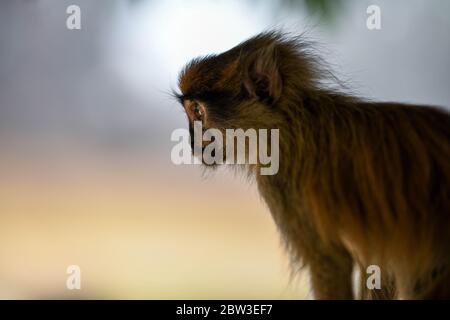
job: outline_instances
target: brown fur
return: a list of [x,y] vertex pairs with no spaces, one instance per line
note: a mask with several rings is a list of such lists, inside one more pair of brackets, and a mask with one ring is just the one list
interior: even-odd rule
[[194,60],[180,74],[180,101],[198,101],[204,105],[209,117],[205,127],[222,129],[229,128],[280,128],[280,171],[275,176],[263,176],[254,171],[259,190],[268,205],[295,263],[310,269],[313,290],[316,298],[343,299],[353,298],[351,276],[354,264],[360,265],[364,277],[366,265],[376,264],[381,267],[383,283],[381,292],[362,292],[365,297],[392,298],[397,295],[405,299],[450,298],[450,115],[437,108],[396,103],[377,103],[346,95],[323,87],[321,80],[326,71],[321,67],[308,45],[300,37],[292,38],[277,32],[269,32],[257,36],[224,53]]

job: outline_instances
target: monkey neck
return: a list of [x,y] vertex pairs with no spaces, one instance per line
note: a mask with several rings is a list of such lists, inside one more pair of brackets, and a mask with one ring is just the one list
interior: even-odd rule
[[277,174],[270,176],[259,175],[260,169],[255,170],[258,189],[271,211],[275,221],[284,234],[296,236],[296,227],[310,223],[304,212],[308,211],[305,192],[320,179],[324,161],[330,163],[327,157],[332,150],[331,144],[334,125],[351,112],[359,108],[357,99],[329,91],[321,90],[312,90],[299,93],[295,91],[292,97],[287,96],[284,101],[280,101],[278,107],[281,111],[281,116],[274,119],[273,128],[279,128],[279,170]]
[[309,88],[300,85],[286,89],[286,94],[276,107],[280,109],[281,115],[272,126],[280,129],[279,154],[279,171],[275,176],[266,178],[285,188],[300,188],[300,181],[306,179],[312,179],[311,175],[320,159],[326,147],[326,143],[331,137],[332,133],[330,129],[338,119],[342,119],[342,115],[358,108],[359,99],[328,90]]

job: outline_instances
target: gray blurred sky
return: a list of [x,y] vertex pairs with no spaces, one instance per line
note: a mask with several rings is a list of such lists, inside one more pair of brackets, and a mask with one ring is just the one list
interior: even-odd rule
[[[445,0],[346,1],[334,24],[328,25],[307,14],[302,7],[280,7],[278,1],[145,1],[98,0],[94,1],[20,0],[0,1],[0,142],[12,141],[19,136],[21,143],[40,144],[69,141],[84,147],[124,148],[164,152],[166,158],[171,146],[170,133],[174,128],[186,126],[182,112],[166,93],[176,85],[177,71],[193,56],[225,50],[252,35],[272,26],[284,26],[295,32],[311,29],[310,35],[321,43],[321,53],[332,65],[337,74],[361,95],[376,99],[450,106],[450,2]],[[369,4],[378,4],[382,10],[382,31],[370,31],[365,27],[366,9]],[[82,12],[82,30],[72,31],[65,29],[66,7],[71,4],[80,5]]]

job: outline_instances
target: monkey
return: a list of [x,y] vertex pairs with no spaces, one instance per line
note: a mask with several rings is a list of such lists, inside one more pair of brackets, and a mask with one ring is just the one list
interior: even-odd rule
[[[279,129],[279,171],[273,175],[262,175],[257,169],[262,165],[242,166],[246,174],[252,177],[273,218],[295,270],[306,269],[309,274],[314,299],[357,299],[352,280],[354,268],[360,266],[360,299],[450,299],[450,115],[444,108],[392,102],[376,102],[324,84],[328,71],[306,38],[277,30],[271,30],[259,34],[222,53],[195,58],[181,70],[178,83],[179,91],[174,93],[186,113],[191,133],[191,148],[195,147],[192,135],[194,121],[200,121],[204,128],[214,128],[223,131],[227,128]],[[366,268],[371,265],[380,266],[382,287],[371,290],[366,288]]]

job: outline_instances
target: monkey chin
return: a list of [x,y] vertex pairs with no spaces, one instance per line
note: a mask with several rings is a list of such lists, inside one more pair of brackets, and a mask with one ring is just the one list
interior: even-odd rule
[[218,163],[216,162],[210,163],[206,163],[203,159],[201,162],[201,166],[204,176],[207,177],[221,170],[226,170],[231,173],[236,177],[242,177],[248,181],[253,182],[259,171],[259,164],[254,164],[242,163],[244,164],[228,163],[226,162],[226,158],[224,157],[223,161]]
[[[211,154],[205,156],[205,146],[204,148],[203,146],[201,155],[196,155],[194,151],[192,149],[192,154],[196,161],[206,167],[206,168],[215,169],[220,166],[226,164],[227,159],[226,155],[223,150],[224,149],[219,149],[218,148],[217,153],[222,155],[222,157],[217,158],[216,155],[216,150],[212,150]],[[207,158],[212,161],[205,161],[205,158]]]
[[206,163],[203,159],[202,161],[202,165],[206,168],[210,169],[214,169],[218,168],[222,164],[214,162],[215,163]]
[[[220,169],[225,168],[230,170],[235,174],[239,176],[243,175],[247,178],[254,177],[256,172],[258,172],[259,164],[241,163],[236,163],[236,159],[232,156],[226,153],[226,149],[222,148],[212,151],[210,155],[212,161],[205,162],[205,148],[203,146],[201,155],[196,155],[192,149],[192,156],[195,158],[196,164],[202,164],[203,174],[213,173]],[[222,157],[216,157],[216,150],[218,155],[222,155]]]

